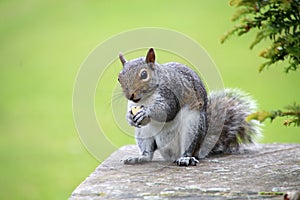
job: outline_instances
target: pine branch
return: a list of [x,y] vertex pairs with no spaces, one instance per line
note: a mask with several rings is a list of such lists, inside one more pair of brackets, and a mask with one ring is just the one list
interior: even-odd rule
[[230,36],[235,35],[240,36],[245,34],[252,30],[258,31],[254,40],[250,45],[250,49],[253,49],[256,45],[265,40],[269,40],[273,43],[269,47],[264,49],[259,55],[268,60],[260,66],[259,71],[263,71],[266,67],[274,64],[280,61],[288,60],[288,65],[285,69],[285,72],[296,71],[300,65],[300,0],[274,0],[270,1],[260,0],[231,0],[230,5],[238,9],[231,19],[239,23],[236,25],[221,38],[221,43],[224,43]]
[[271,123],[275,118],[280,117],[286,117],[288,118],[283,121],[283,125],[288,126],[292,125],[293,124],[295,126],[300,126],[300,105],[297,105],[295,102],[294,104],[286,106],[286,111],[277,110],[275,111],[260,111],[249,115],[246,119],[247,121],[254,120],[258,120],[259,122],[263,122],[267,119],[270,119]]
[[[268,0],[270,1],[262,0],[229,0],[230,5],[236,7],[237,11],[233,16],[231,20],[238,23],[229,31],[225,33],[221,39],[221,43],[223,43],[233,35],[241,36],[251,31],[257,31],[256,37],[250,46],[252,50],[255,46],[263,41],[267,40],[272,41],[270,45],[260,52],[259,56],[264,57],[267,61],[262,64],[259,68],[259,72],[263,71],[265,68],[281,61],[288,61],[288,65],[285,69],[285,72],[296,71],[300,66],[300,0]],[[261,122],[265,121],[267,119],[273,120],[278,117],[287,117],[282,124],[289,126],[293,124],[296,126],[300,126],[300,106],[295,103],[294,104],[287,106],[284,111],[280,110],[272,111],[262,111],[254,113],[248,116],[246,120],[257,120]]]

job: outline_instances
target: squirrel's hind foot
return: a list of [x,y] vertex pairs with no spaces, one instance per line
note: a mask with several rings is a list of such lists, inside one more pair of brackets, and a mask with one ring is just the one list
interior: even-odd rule
[[176,162],[178,166],[196,166],[199,161],[194,157],[181,157],[174,162]]
[[147,162],[149,162],[151,159],[147,157],[143,156],[139,156],[141,157],[130,157],[124,160],[122,160],[123,163],[127,165],[141,164]]

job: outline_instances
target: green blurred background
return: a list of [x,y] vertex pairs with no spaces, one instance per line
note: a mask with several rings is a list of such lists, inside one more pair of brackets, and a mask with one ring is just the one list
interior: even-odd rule
[[[205,48],[215,62],[219,69],[226,87],[238,87],[252,94],[258,101],[261,108],[267,110],[277,108],[281,108],[285,105],[296,101],[300,102],[299,84],[300,86],[299,72],[283,73],[282,65],[274,66],[262,73],[258,73],[258,67],[264,60],[259,58],[258,54],[265,44],[258,45],[252,52],[248,48],[254,37],[253,33],[240,38],[234,37],[221,46],[220,41],[221,36],[234,25],[230,19],[235,10],[229,6],[227,0],[211,1],[198,0],[189,1],[102,1],[80,0],[76,1],[34,0],[1,0],[0,5],[0,89],[1,93],[0,108],[0,129],[1,135],[0,144],[1,172],[0,199],[66,199],[80,182],[99,164],[85,149],[81,143],[76,131],[72,114],[72,94],[74,82],[80,66],[92,50],[99,44],[114,35],[127,30],[143,27],[158,27],[172,29],[183,33],[194,39]],[[282,126],[282,120],[277,120],[273,123],[265,122],[264,136],[260,142],[300,142],[299,128]],[[116,142],[118,146],[134,142],[132,138],[128,138]],[[106,84],[116,84],[116,79],[109,79]],[[114,69],[113,76],[118,75]]]

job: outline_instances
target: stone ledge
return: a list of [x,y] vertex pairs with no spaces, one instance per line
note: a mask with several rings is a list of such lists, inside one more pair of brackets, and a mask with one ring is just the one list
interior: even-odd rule
[[124,165],[120,162],[123,158],[131,156],[138,155],[138,150],[136,146],[124,146],[115,152],[101,164],[97,168],[89,177],[75,189],[70,198],[72,200],[99,199],[208,199],[283,199],[283,196],[278,193],[294,190],[300,190],[300,144],[262,144],[257,150],[242,154],[231,155],[212,157],[202,160],[196,167],[179,167],[172,163],[163,161],[157,152],[153,162],[136,165]]

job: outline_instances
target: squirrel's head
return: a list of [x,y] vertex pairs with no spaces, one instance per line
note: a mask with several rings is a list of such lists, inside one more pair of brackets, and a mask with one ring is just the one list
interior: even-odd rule
[[118,80],[120,84],[127,99],[132,101],[136,103],[146,98],[152,94],[158,86],[158,78],[155,74],[155,54],[153,48],[149,48],[146,58],[143,57],[128,61],[124,57],[120,52],[119,58],[123,66],[123,70],[119,73]]

